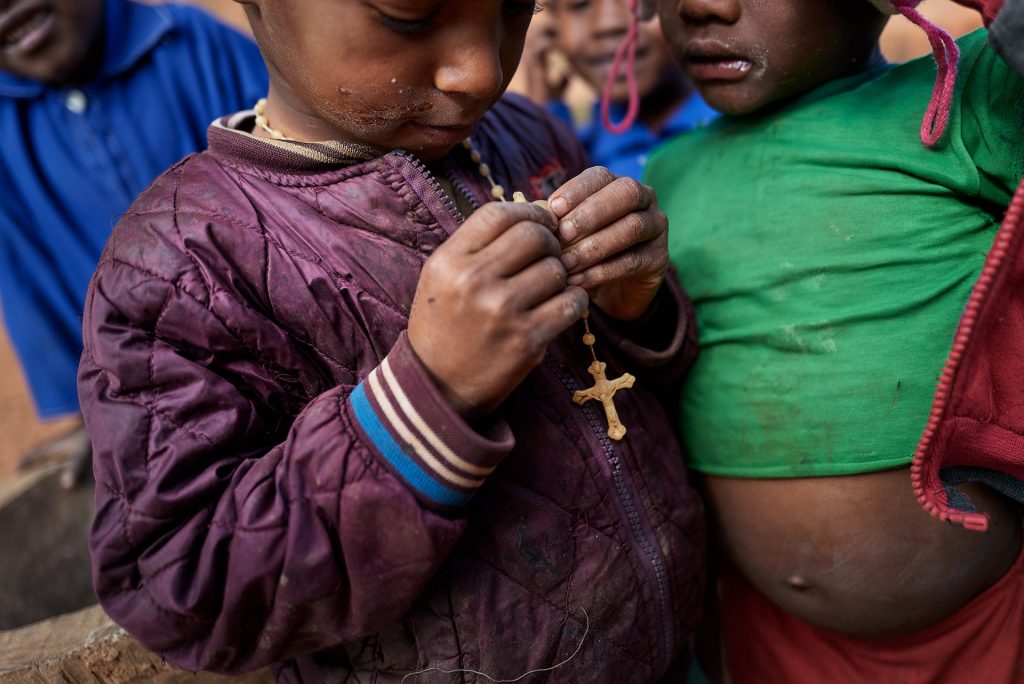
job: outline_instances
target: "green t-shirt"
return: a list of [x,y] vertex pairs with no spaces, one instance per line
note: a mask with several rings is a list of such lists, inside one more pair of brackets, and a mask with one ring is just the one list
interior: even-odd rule
[[958,41],[962,51],[956,95],[945,137],[932,151],[921,145],[918,129],[934,83],[935,67],[930,58],[876,70],[830,83],[779,109],[742,117],[724,117],[708,127],[672,140],[652,157],[646,175],[670,221],[670,253],[680,277],[695,301],[702,347],[700,357],[684,389],[680,421],[693,468],[713,475],[742,477],[797,477],[853,474],[903,466],[911,462],[958,320],[1024,168],[1024,84],[988,46],[984,30]]

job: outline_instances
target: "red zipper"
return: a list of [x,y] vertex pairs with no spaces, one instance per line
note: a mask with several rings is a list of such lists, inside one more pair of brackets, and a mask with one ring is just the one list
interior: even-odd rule
[[941,483],[926,481],[925,460],[947,408],[952,386],[980,313],[982,303],[989,291],[997,273],[1003,265],[1006,255],[1024,216],[1024,181],[1015,193],[1002,225],[987,256],[982,272],[973,289],[958,327],[952,348],[940,378],[926,427],[918,444],[911,467],[911,480],[917,500],[933,516],[978,532],[988,530],[989,518],[985,513],[955,510],[949,506]]

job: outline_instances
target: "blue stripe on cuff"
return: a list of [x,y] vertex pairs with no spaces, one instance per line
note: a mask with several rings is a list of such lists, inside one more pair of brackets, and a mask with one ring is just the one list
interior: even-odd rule
[[366,396],[363,385],[361,382],[350,395],[349,400],[357,420],[364,431],[378,451],[394,468],[409,485],[434,502],[449,506],[463,506],[473,497],[471,493],[458,492],[442,485],[435,480],[405,453],[389,432]]

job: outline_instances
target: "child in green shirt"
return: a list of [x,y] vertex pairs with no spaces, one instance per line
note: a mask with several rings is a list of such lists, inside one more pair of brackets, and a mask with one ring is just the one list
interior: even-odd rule
[[[1010,570],[1021,548],[1019,514],[1009,499],[985,484],[969,484],[940,498],[921,482],[921,463],[910,469],[953,338],[1024,168],[1024,83],[989,46],[984,30],[961,40],[958,82],[952,40],[927,26],[941,60],[938,84],[931,59],[893,67],[882,60],[876,43],[888,17],[866,2],[830,0],[724,1],[685,0],[661,17],[664,31],[687,75],[707,102],[727,115],[707,128],[676,139],[652,158],[647,176],[673,226],[670,254],[696,303],[702,354],[682,393],[681,427],[694,469],[703,473],[727,562],[722,585],[724,650],[732,681],[1013,681],[1022,653],[1020,617],[1008,595],[987,605],[986,623],[1006,626],[997,644],[971,639],[964,614],[980,609],[972,600],[995,584],[1024,597],[1023,574]],[[923,503],[950,520],[990,529],[986,535],[935,524],[915,501],[912,480]],[[993,395],[991,415],[974,415],[980,431],[1012,397]],[[986,514],[949,512],[964,494]],[[941,644],[952,660],[936,660],[937,630],[950,638]],[[950,466],[966,451],[947,449],[940,460]],[[1004,439],[990,442],[989,453],[1016,448]],[[1000,486],[999,479],[972,475],[968,480]],[[1012,373],[1005,363],[990,372],[997,377]],[[1004,386],[984,375],[974,382]],[[933,101],[921,126],[922,106]]]

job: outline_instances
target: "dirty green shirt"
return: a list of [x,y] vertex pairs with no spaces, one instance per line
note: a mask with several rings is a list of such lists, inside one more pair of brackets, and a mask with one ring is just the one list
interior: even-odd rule
[[919,140],[919,126],[936,77],[932,58],[877,69],[828,84],[783,107],[743,117],[724,117],[705,129],[676,138],[652,157],[646,175],[670,221],[670,255],[696,304],[702,352],[684,390],[680,420],[693,468],[714,475],[757,478],[844,475],[905,466],[911,461],[960,316],[1024,168],[1024,84],[988,46],[984,30],[959,40],[962,52],[957,90],[946,134],[937,147],[927,151]]

